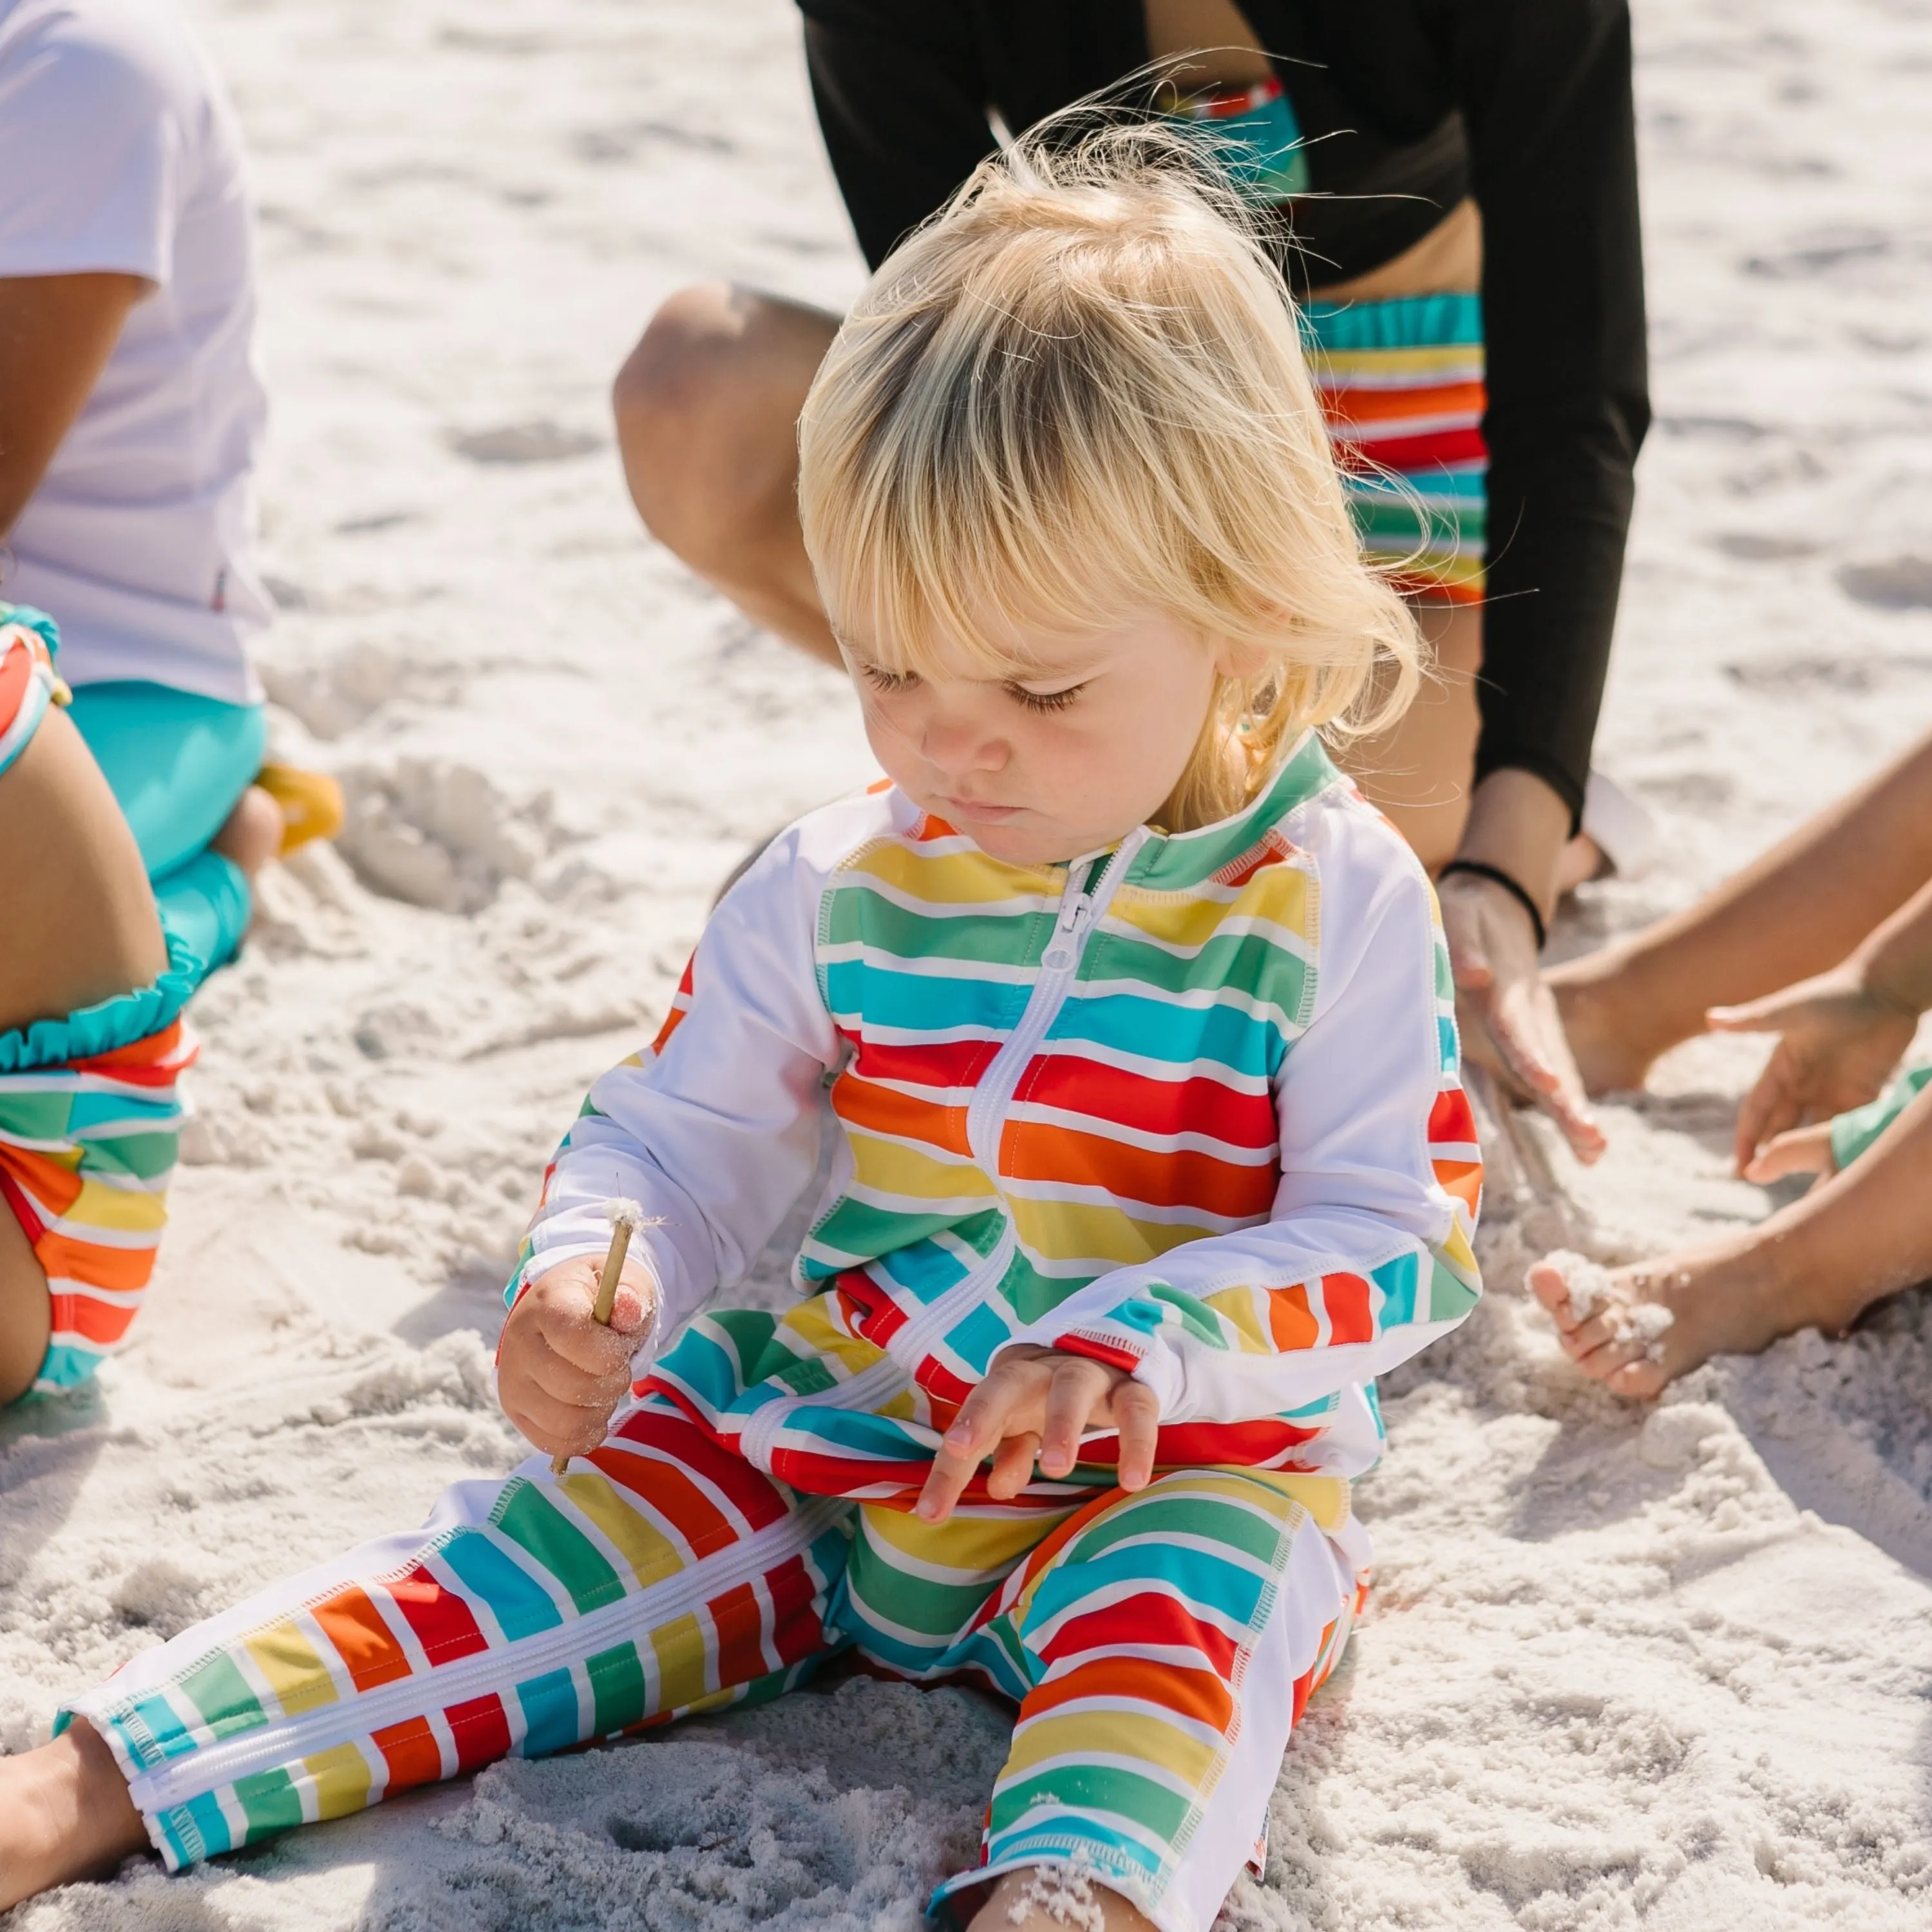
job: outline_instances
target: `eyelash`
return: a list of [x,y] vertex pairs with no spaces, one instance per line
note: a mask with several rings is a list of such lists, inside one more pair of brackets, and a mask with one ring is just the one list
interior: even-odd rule
[[[1054,713],[1066,710],[1084,688],[1084,684],[1048,693],[1034,692],[1016,684],[1009,684],[1004,687],[1008,694],[1024,709],[1039,713]],[[868,662],[862,667],[866,680],[881,694],[900,694],[911,688],[919,681],[914,674],[894,672]]]
[[1048,693],[1033,692],[1016,685],[1006,686],[1007,693],[1026,709],[1038,712],[1054,712],[1064,710],[1072,704],[1084,686],[1075,686],[1060,691]]

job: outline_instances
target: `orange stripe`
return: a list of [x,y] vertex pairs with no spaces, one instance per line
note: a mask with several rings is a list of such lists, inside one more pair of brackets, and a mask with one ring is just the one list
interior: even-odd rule
[[1102,1655],[1029,1690],[1022,1706],[1022,1719],[1038,1716],[1071,1701],[1090,1698],[1133,1700],[1155,1704],[1225,1732],[1234,1717],[1234,1702],[1225,1684],[1212,1671]]
[[1119,1198],[1128,1213],[1134,1202],[1200,1209],[1221,1216],[1266,1216],[1273,1204],[1277,1181],[1273,1164],[1252,1166],[1228,1162],[1198,1151],[1155,1152],[1058,1126],[1010,1121],[1003,1134],[1001,1160],[1004,1172],[1012,1178],[1104,1189]]
[[1486,406],[1484,386],[1480,382],[1468,382],[1402,389],[1333,388],[1321,392],[1325,415],[1330,424],[1383,422],[1407,418],[1458,414],[1480,418]]
[[853,1126],[912,1140],[968,1159],[972,1156],[965,1132],[966,1109],[943,1105],[876,1086],[860,1076],[850,1074],[833,1088],[832,1106],[840,1118]]
[[371,1739],[383,1756],[389,1773],[386,1791],[390,1795],[425,1784],[437,1781],[442,1777],[442,1750],[427,1720],[419,1716],[373,1732]]
[[1483,1167],[1480,1162],[1461,1162],[1438,1160],[1432,1163],[1438,1183],[1449,1193],[1463,1202],[1473,1215],[1477,1210],[1482,1186]]
[[409,1676],[411,1670],[406,1654],[388,1629],[375,1604],[361,1588],[352,1585],[317,1607],[311,1612],[334,1647],[359,1693]]
[[1286,1352],[1315,1346],[1319,1330],[1316,1318],[1309,1307],[1306,1289],[1301,1283],[1272,1291],[1267,1297],[1270,1329],[1277,1348]]
[[124,1248],[98,1245],[51,1231],[34,1245],[35,1256],[47,1276],[66,1278],[82,1285],[121,1292],[137,1291],[147,1286],[154,1263],[158,1233],[148,1246]]
[[82,1181],[76,1169],[81,1156],[78,1148],[66,1157],[0,1143],[0,1166],[11,1173],[25,1190],[56,1216],[64,1216],[82,1192]]

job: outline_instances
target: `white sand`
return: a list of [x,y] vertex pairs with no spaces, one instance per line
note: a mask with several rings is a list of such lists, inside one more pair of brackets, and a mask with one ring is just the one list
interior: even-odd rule
[[[267,496],[270,558],[287,610],[267,656],[283,742],[344,774],[356,805],[352,837],[274,880],[250,955],[200,1002],[201,1106],[150,1310],[94,1399],[0,1422],[0,1748],[35,1742],[62,1693],[287,1568],[422,1514],[443,1483],[503,1469],[516,1449],[487,1388],[496,1290],[542,1160],[590,1077],[652,1024],[718,880],[753,836],[867,774],[849,698],[700,590],[638,530],[616,472],[604,388],[650,306],[681,280],[724,273],[836,304],[860,273],[809,119],[792,10],[781,1],[206,0],[196,10],[240,100],[262,205],[266,343],[278,412]],[[1562,1243],[1612,1260],[1762,1214],[1766,1196],[1725,1178],[1729,1114],[1760,1049],[1732,1040],[1681,1052],[1640,1103],[1608,1108],[1614,1151],[1583,1177],[1533,1127],[1490,1217],[1490,1299],[1463,1333],[1390,1388],[1390,1458],[1361,1495],[1382,1549],[1381,1588],[1350,1665],[1312,1711],[1280,1782],[1268,1882],[1238,1888],[1226,1922],[1243,1927],[1906,1930],[1932,1922],[1932,1321],[1909,1302],[1846,1344],[1807,1337],[1700,1373],[1647,1418],[1580,1384],[1519,1284],[1528,1254]],[[1644,0],[1638,24],[1657,400],[1603,751],[1662,816],[1666,859],[1653,877],[1594,892],[1564,936],[1573,946],[1676,904],[1932,722],[1932,169],[1924,10],[1902,0]],[[982,1700],[855,1682],[628,1750],[491,1773],[172,1882],[145,1864],[16,1914],[32,1931],[912,1926],[924,1886],[971,1846],[1003,1725]]]

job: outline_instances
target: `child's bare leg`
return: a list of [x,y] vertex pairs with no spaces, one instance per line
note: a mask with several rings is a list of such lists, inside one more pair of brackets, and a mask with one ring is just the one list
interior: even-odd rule
[[[0,1033],[68,1013],[152,981],[166,964],[166,945],[135,842],[106,782],[69,719],[50,710],[14,764],[0,775],[0,906],[6,908],[6,942],[0,946]],[[51,1318],[46,1278],[14,1214],[0,1202],[0,1405],[14,1400],[28,1388],[46,1353]]]
[[1072,1868],[1051,1866],[1007,1874],[997,1882],[988,1900],[970,1922],[970,1932],[1134,1932],[1151,1931],[1152,1922],[1124,1898]]
[[[1670,1381],[1718,1352],[1754,1352],[1782,1336],[1811,1325],[1834,1334],[1882,1296],[1932,1277],[1932,1087],[1917,1096],[1864,1156],[1797,1202],[1732,1239],[1604,1274],[1570,1257],[1550,1256],[1531,1269],[1530,1286],[1557,1323],[1564,1348],[1585,1372],[1623,1396],[1654,1396]],[[1648,1309],[1669,1310],[1672,1319],[1659,1330]]]
[[212,842],[212,848],[228,859],[251,880],[280,849],[284,825],[284,814],[277,801],[257,784],[248,787]]
[[1816,816],[1697,904],[1626,941],[1552,970],[1549,976],[1585,1082],[1592,1092],[1636,1088],[1659,1053],[1702,1031],[1708,1007],[1754,999],[1838,964],[1876,926],[1932,878],[1932,738],[1928,738],[1861,788]]
[[148,1846],[148,1836],[111,1752],[85,1720],[77,1720],[59,1738],[32,1752],[0,1759],[0,1911],[52,1887],[111,1872],[122,1859]]

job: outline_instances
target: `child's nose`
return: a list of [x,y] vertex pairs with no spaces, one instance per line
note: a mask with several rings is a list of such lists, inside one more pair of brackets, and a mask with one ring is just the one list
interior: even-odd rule
[[966,716],[942,715],[928,716],[922,736],[920,751],[930,765],[950,777],[998,770],[1007,762],[1007,748],[999,736],[981,722]]

